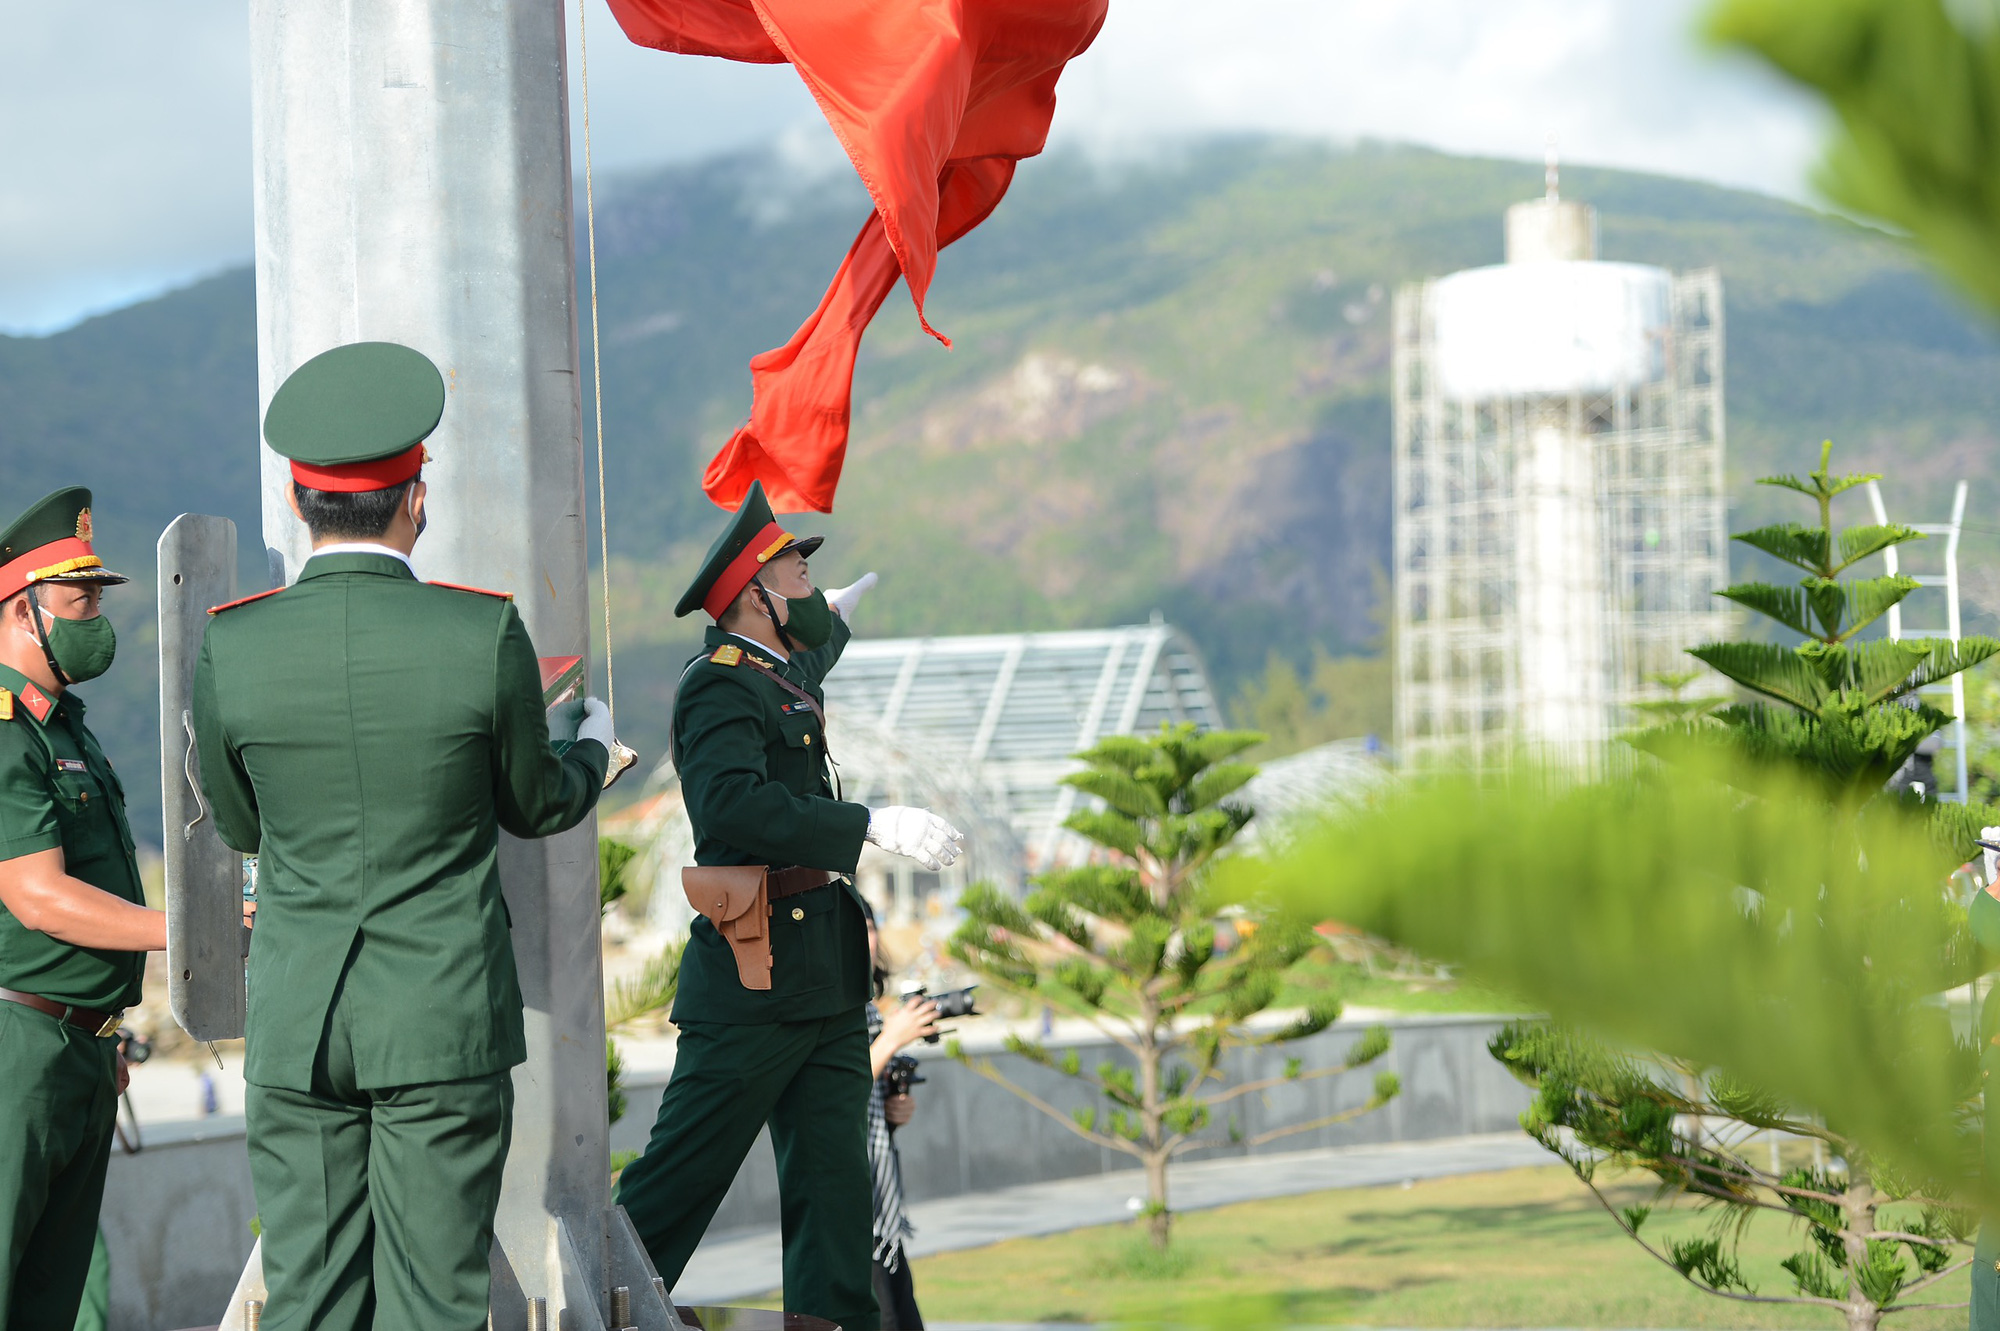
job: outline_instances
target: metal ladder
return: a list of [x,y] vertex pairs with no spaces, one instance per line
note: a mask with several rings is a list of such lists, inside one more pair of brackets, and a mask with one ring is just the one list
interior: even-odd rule
[[[1924,536],[1943,536],[1943,573],[1931,574],[1909,574],[1919,585],[1907,600],[1888,610],[1887,625],[1889,639],[1944,639],[1956,643],[1961,639],[1961,620],[1958,551],[1961,527],[1968,496],[1968,481],[1962,480],[1957,483],[1950,519],[1948,523],[1906,524]],[[1947,680],[1921,689],[1920,694],[1948,695],[1953,719],[1945,728],[1946,742],[1953,752],[1955,783],[1953,790],[1932,792],[1939,802],[1963,803],[1968,796],[1968,766],[1964,676],[1962,671]],[[1944,592],[1945,626],[1939,627],[1905,627],[1904,606],[1928,588]],[[1870,480],[1866,487],[1876,523],[1886,525],[1889,521],[1878,483]],[[1893,576],[1900,572],[1898,548],[1892,546],[1883,552],[1886,573]]]

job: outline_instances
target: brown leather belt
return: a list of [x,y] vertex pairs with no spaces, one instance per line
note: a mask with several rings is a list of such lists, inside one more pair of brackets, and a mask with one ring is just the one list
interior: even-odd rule
[[0,987],[0,999],[25,1006],[92,1033],[97,1036],[108,1038],[116,1035],[124,1011],[108,1012],[68,1005],[35,995]]
[[769,900],[778,900],[813,890],[839,880],[841,875],[822,870],[804,867],[768,871],[766,882]]

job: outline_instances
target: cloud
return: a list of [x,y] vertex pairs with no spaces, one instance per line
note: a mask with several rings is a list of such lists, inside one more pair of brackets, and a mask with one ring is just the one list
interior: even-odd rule
[[[1699,0],[1116,0],[1096,47],[1072,67],[1062,86],[1055,140],[1120,153],[1184,133],[1237,129],[1414,141],[1462,152],[1535,159],[1552,132],[1568,160],[1693,176],[1798,197],[1823,127],[1815,105],[1755,67],[1698,52],[1689,37]],[[86,6],[0,0],[0,124],[9,127],[6,169],[0,177],[0,329],[46,329],[249,257],[251,239],[247,7],[242,0],[101,0]],[[631,46],[599,0],[588,0],[593,158],[603,176],[790,136],[793,143],[825,137],[809,98],[790,69],[666,55]],[[572,120],[582,166],[581,52],[571,5]]]
[[1691,35],[1702,5],[1694,0],[1296,0],[1115,0],[1099,43],[1065,76],[1057,124],[1062,135],[1113,146],[1177,133],[1227,127],[1420,142],[1453,151],[1518,158],[1539,158],[1547,135],[1557,135],[1564,159],[1698,177],[1788,196],[1799,196],[1822,133],[1822,114],[1809,99],[1748,62],[1700,51]]

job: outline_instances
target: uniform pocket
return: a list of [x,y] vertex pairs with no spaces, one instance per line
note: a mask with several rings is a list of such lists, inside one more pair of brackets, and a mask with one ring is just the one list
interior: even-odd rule
[[798,711],[780,713],[780,730],[787,746],[798,749],[814,749],[822,743],[817,719],[812,712],[801,703]]
[[771,916],[774,991],[794,995],[832,985],[838,944],[837,923],[838,888],[837,884],[773,902]]

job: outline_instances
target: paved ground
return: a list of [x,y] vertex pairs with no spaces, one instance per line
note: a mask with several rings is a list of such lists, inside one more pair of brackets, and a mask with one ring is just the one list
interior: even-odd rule
[[[1181,1211],[1338,1188],[1367,1186],[1548,1163],[1549,1155],[1523,1134],[1512,1132],[1408,1143],[1313,1150],[1179,1164],[1173,1169],[1173,1207]],[[916,1256],[975,1247],[1006,1240],[1124,1221],[1137,1209],[1144,1192],[1143,1172],[1135,1170],[1029,1185],[914,1204],[909,1211],[918,1232],[909,1247]],[[756,1296],[780,1287],[782,1250],[776,1227],[711,1235],[696,1252],[675,1294],[681,1304],[716,1304]],[[977,1331],[1003,1331],[998,1324]]]

